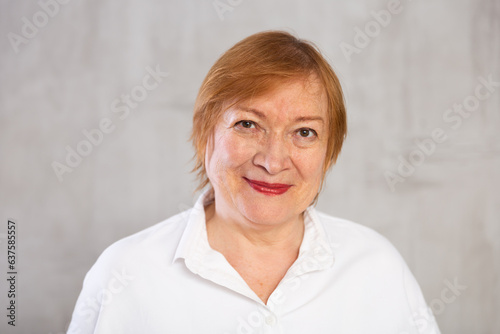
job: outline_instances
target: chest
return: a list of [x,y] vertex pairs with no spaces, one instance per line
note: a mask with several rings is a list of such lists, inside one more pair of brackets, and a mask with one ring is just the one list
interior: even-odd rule
[[279,284],[297,257],[293,255],[283,255],[281,256],[255,257],[251,258],[247,257],[232,257],[226,258],[231,265],[239,274],[248,285],[265,304],[267,300]]
[[[393,293],[401,290],[402,286],[384,276],[379,277],[352,275],[350,270],[344,272],[342,280],[327,273],[309,275],[301,280],[299,286],[284,285],[282,297],[274,309],[259,305],[253,300],[213,284],[206,284],[205,279],[182,270],[178,272],[160,273],[156,271],[143,274],[134,274],[134,280],[124,287],[120,293],[113,294],[113,300],[102,307],[96,315],[99,319],[95,330],[88,330],[97,334],[116,333],[132,334],[139,333],[184,333],[188,334],[203,333],[283,333],[292,334],[315,333],[332,333],[379,334],[413,332],[415,329],[408,320],[412,316],[404,293]],[[265,299],[267,290],[259,290],[258,286],[254,285],[257,294]],[[94,312],[88,302],[83,309],[84,315],[88,312]],[[391,289],[380,289],[390,282]],[[252,275],[247,275],[245,279],[251,280]],[[89,297],[94,298],[94,293]]]

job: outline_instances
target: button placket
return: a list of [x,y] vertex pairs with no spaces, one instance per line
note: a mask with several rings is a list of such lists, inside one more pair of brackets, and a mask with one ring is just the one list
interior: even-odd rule
[[277,320],[276,316],[272,313],[271,313],[267,315],[265,319],[266,324],[272,327],[276,326]]
[[275,304],[274,298],[270,298],[266,306],[261,309],[264,322],[263,327],[263,333],[267,333],[271,334],[282,333],[281,326],[279,322],[279,318],[278,315],[281,308],[281,304]]

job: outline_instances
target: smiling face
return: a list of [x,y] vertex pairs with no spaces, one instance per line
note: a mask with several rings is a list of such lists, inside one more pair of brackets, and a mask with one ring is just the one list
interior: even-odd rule
[[284,82],[267,94],[240,103],[230,108],[223,114],[216,127],[213,136],[207,143],[206,156],[206,172],[215,193],[215,212],[220,217],[269,227],[299,219],[301,214],[311,203],[317,194],[323,175],[329,133],[328,128],[327,101],[322,88],[312,76],[307,80],[299,80]]

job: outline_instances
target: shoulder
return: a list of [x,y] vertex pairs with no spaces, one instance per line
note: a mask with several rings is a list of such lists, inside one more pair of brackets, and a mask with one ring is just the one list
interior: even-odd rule
[[106,273],[113,269],[118,270],[123,267],[132,268],[142,263],[159,262],[167,263],[167,260],[171,262],[179,242],[186,227],[187,222],[192,209],[189,209],[143,230],[115,242],[106,248],[101,254],[89,272],[99,276]]
[[[161,277],[160,273],[166,273],[170,269],[172,260],[193,209],[189,209],[139,232],[117,241],[105,249],[85,276],[82,289],[73,313],[71,332],[94,333],[97,325],[97,319],[110,308],[112,300],[126,300],[128,304],[133,299],[139,288],[151,283],[151,279]],[[115,303],[112,309],[120,306]]]
[[317,216],[330,242],[338,253],[349,258],[369,258],[373,261],[379,261],[387,264],[391,263],[399,266],[405,264],[403,259],[397,250],[387,238],[373,229],[350,220],[332,216],[322,212],[316,211]]
[[365,241],[370,241],[374,243],[386,244],[389,241],[386,238],[376,231],[368,227],[350,220],[329,215],[320,211],[316,211],[317,216],[326,232],[330,235],[336,235],[334,236],[345,238],[362,239]]
[[[371,305],[380,305],[380,319],[387,316],[388,321],[394,320],[394,315],[402,314],[401,319],[408,319],[412,322],[415,316],[422,317],[427,316],[427,307],[419,285],[403,257],[387,238],[371,228],[349,220],[331,216],[321,212],[316,211],[317,217],[323,228],[333,248],[334,264],[331,272],[337,286],[341,286],[340,290],[356,296],[362,295],[364,302],[355,299],[352,307],[361,307],[368,305],[367,312],[371,312]],[[428,327],[437,328],[432,317],[426,319]],[[401,329],[408,325],[406,323],[401,325]]]

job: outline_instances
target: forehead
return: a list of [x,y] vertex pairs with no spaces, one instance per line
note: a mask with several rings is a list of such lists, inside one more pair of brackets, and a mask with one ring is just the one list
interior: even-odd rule
[[241,101],[227,111],[236,112],[252,109],[256,109],[267,117],[272,117],[284,120],[289,117],[312,116],[327,117],[327,100],[324,88],[316,77],[310,76],[309,78],[303,79],[298,79],[276,82],[272,89],[257,96]]

